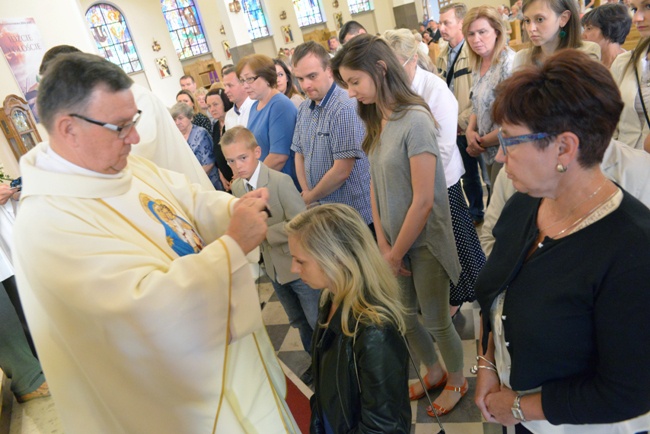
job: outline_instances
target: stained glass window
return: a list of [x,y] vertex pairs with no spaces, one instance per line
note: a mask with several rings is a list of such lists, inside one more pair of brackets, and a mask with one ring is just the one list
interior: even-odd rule
[[293,0],[294,7],[300,28],[301,27],[324,22],[319,0]]
[[243,0],[242,2],[244,11],[247,18],[247,29],[251,39],[256,39],[269,36],[269,31],[266,19],[260,0]]
[[109,4],[101,3],[97,3],[89,8],[86,13],[86,18],[100,54],[106,59],[118,65],[127,73],[131,73],[143,70],[142,66],[127,25],[123,15],[119,10]]
[[369,11],[373,10],[373,4],[371,0],[348,0],[349,9],[352,14]]
[[161,8],[175,49],[178,56],[181,60],[210,52],[198,12],[193,0],[161,0]]

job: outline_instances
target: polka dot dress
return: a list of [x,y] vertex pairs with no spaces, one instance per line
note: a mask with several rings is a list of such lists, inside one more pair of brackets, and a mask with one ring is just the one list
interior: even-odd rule
[[450,283],[450,305],[457,306],[465,302],[473,302],[476,298],[474,288],[476,279],[486,260],[485,256],[480,244],[477,233],[468,210],[462,190],[460,181],[448,189],[452,225],[456,246],[461,267],[461,273],[457,284]]

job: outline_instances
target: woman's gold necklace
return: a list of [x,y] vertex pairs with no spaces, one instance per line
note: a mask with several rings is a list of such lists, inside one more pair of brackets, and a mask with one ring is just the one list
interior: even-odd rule
[[[574,211],[597,195],[602,188],[607,183],[608,179],[605,179],[594,192],[590,194],[587,198],[583,200],[573,207],[566,215],[566,216],[550,225],[543,228],[538,231],[540,235],[544,232],[569,218]],[[586,213],[584,214],[575,221],[555,235],[554,238],[559,237],[571,228],[576,226],[590,215],[604,203],[609,200],[613,196],[609,196],[604,202],[599,202],[596,206]],[[538,246],[539,248],[543,247],[543,242],[539,241]]]

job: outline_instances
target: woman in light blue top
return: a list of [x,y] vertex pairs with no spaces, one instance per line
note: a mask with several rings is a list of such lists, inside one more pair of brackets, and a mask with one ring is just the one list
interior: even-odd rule
[[299,190],[300,188],[295,174],[294,157],[293,153],[290,149],[297,116],[297,109],[290,99],[280,92],[277,88],[277,74],[274,62],[270,57],[258,54],[243,57],[237,65],[237,74],[250,98],[255,101],[251,108],[247,126],[253,133],[262,151],[260,159],[270,168],[290,175]]

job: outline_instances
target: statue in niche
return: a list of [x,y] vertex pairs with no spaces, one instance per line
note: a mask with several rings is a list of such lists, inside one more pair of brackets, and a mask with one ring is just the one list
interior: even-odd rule
[[281,27],[282,35],[283,33],[285,43],[289,43],[294,41],[290,25],[286,25]]

